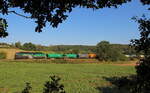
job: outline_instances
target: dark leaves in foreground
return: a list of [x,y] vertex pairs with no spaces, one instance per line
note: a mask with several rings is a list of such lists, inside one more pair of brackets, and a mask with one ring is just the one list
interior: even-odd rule
[[[49,23],[49,25],[55,28],[61,23],[67,19],[68,15],[75,7],[86,8],[98,9],[108,7],[108,8],[112,7],[116,7],[115,8],[119,5],[123,5],[121,4],[126,3],[132,0],[0,0],[0,13],[4,15],[6,15],[12,13],[16,14],[17,15],[22,17],[34,19],[37,26],[35,29],[36,32],[42,32],[42,28],[46,26],[46,23]],[[15,8],[19,8],[19,9],[23,10],[23,14],[20,14],[15,11]],[[6,33],[5,34],[1,34],[0,38],[1,37],[3,37],[7,36]],[[30,16],[25,16],[27,14]]]
[[[133,46],[135,46],[135,48],[137,51],[138,52],[142,51],[144,54],[145,58],[140,60],[137,66],[136,65],[137,79],[137,85],[136,83],[134,89],[133,87],[133,92],[131,93],[149,93],[150,91],[150,73],[149,75],[150,67],[150,19],[149,19],[144,16],[142,17],[144,18],[134,18],[136,21],[137,22],[139,23],[140,39],[138,39],[132,40],[132,41]],[[149,0],[144,0],[147,1]],[[149,3],[148,1],[147,3]]]
[[150,52],[150,19],[144,18],[146,17],[142,18],[139,19],[135,17],[133,19],[140,24],[139,25],[140,36],[141,34],[140,39],[136,39],[132,40],[132,46],[134,46],[136,51],[139,52],[141,51],[145,53],[144,54],[147,58],[149,56]]
[[20,93],[32,93],[30,92],[32,88],[32,86],[31,88],[30,83],[26,83],[26,85],[22,92]]
[[8,32],[6,32],[7,30],[8,25],[7,24],[6,20],[2,18],[0,18],[0,37],[4,37],[8,36]]
[[51,80],[52,81],[47,81],[44,86],[44,90],[43,93],[66,93],[64,89],[64,85],[63,85],[59,83],[61,79],[59,78],[61,77],[54,76],[50,76]]

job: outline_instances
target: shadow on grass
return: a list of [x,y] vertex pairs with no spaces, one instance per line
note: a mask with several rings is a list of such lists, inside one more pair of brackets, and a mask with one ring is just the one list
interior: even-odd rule
[[124,76],[122,77],[103,77],[103,79],[109,82],[110,82],[111,85],[99,87],[96,87],[96,88],[99,92],[100,93],[130,93],[131,86],[133,86],[132,83],[133,85],[135,81],[132,80],[136,77],[134,76]]
[[124,89],[117,89],[119,88],[112,86],[114,87],[98,87],[95,89],[99,90],[99,93],[128,93],[130,92]]

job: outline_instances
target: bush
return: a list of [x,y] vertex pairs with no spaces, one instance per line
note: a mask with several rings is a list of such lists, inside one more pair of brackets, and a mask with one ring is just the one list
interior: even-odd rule
[[66,93],[64,89],[64,85],[59,83],[61,79],[60,77],[56,76],[50,76],[51,80],[52,81],[47,81],[44,85],[43,93]]
[[6,59],[6,53],[4,52],[0,52],[0,59]]

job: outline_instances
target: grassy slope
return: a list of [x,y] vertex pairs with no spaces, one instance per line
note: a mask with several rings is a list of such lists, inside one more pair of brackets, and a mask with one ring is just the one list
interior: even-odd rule
[[29,82],[32,84],[33,88],[32,93],[42,93],[43,85],[46,80],[48,80],[48,76],[51,75],[57,75],[61,77],[62,78],[62,82],[65,86],[65,91],[66,89],[67,93],[110,93],[117,93],[116,90],[111,90],[105,89],[109,91],[110,92],[103,92],[100,90],[95,89],[98,87],[104,87],[112,84],[102,78],[105,77],[120,76],[132,74],[136,73],[134,67],[130,66],[117,66],[109,64],[50,64],[30,63],[25,63],[19,62],[21,63],[11,62],[0,62],[0,93],[3,91],[8,91],[5,93],[20,93],[16,91],[21,91],[25,84],[25,82]]

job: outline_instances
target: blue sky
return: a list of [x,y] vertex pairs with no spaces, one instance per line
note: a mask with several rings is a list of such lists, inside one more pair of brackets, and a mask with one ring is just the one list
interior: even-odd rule
[[0,42],[2,42],[13,43],[19,41],[23,43],[27,42],[31,42],[36,44],[49,45],[61,45],[59,44],[68,45],[95,45],[99,42],[103,40],[106,40],[112,43],[129,44],[131,39],[137,38],[139,37],[138,26],[131,18],[134,16],[140,16],[144,13],[148,14],[147,7],[141,5],[138,1],[140,0],[133,0],[131,3],[125,4],[116,9],[114,8],[106,8],[94,11],[91,9],[75,8],[71,14],[70,12],[68,19],[61,24],[60,24],[58,28],[53,28],[48,25],[44,28],[42,33],[38,33],[34,31],[36,25],[33,20],[27,19],[17,16],[13,14],[10,15],[5,17],[8,21],[9,26],[8,28],[9,36],[6,38],[0,38]]

